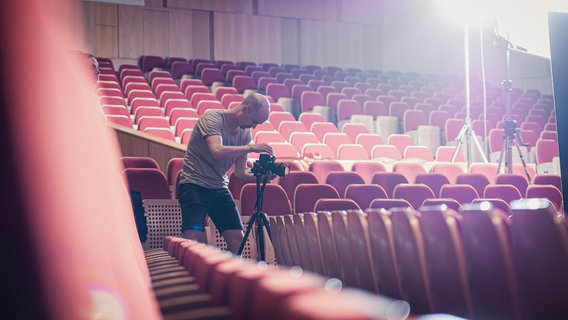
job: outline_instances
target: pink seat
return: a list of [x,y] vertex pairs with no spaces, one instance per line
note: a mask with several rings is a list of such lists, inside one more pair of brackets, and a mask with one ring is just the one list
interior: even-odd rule
[[482,174],[478,173],[468,173],[464,174],[460,174],[456,178],[455,184],[467,184],[475,188],[475,189],[480,196],[483,196],[484,191],[486,186],[490,184],[490,182],[486,176]]
[[355,100],[346,99],[342,99],[338,101],[337,108],[337,120],[340,121],[345,121],[350,119],[352,115],[359,114],[363,114],[362,109],[362,108],[359,103]]
[[490,183],[494,183],[495,180],[497,176],[497,170],[498,164],[496,163],[475,163],[471,164],[469,172],[472,173],[478,173],[486,176],[488,180]]
[[142,199],[172,199],[166,176],[159,169],[153,168],[124,168],[123,173],[129,190],[141,192]]
[[[219,82],[224,83],[225,79],[225,77],[221,70],[214,67],[207,67],[201,70],[201,79],[206,86],[210,86],[215,82]],[[199,71],[199,66],[198,64],[197,71],[198,73]]]
[[431,172],[436,173],[440,173],[446,176],[448,179],[450,183],[455,183],[457,178],[460,174],[464,174],[464,170],[460,165],[453,163],[437,163],[432,167]]
[[419,159],[425,161],[434,161],[434,158],[432,152],[428,147],[424,146],[412,145],[410,145],[405,148],[404,153],[404,159]]
[[189,109],[177,108],[173,110],[172,110],[169,116],[170,118],[170,125],[175,126],[178,119],[183,118],[198,118],[199,116],[196,110],[194,109]]
[[[361,132],[356,135],[355,143],[362,145],[370,156],[372,154],[372,150],[375,145],[383,145],[384,143],[382,137],[376,134],[370,133],[361,133]],[[344,125],[344,129],[345,131],[345,127],[347,124]]]
[[558,188],[560,190],[562,190],[562,186],[561,179],[560,175],[556,174],[539,174],[535,176],[534,175],[533,183],[536,185],[545,185],[549,184],[554,186]]
[[255,81],[249,76],[243,75],[235,75],[232,81],[232,86],[236,89],[237,89],[238,93],[244,93],[245,90],[256,90],[257,86]]
[[317,113],[304,112],[299,115],[299,116],[298,120],[303,123],[308,130],[312,129],[311,128],[311,125],[315,122],[325,122],[325,120],[322,115]]
[[285,142],[273,142],[269,144],[272,146],[274,152],[274,156],[275,156],[279,159],[299,159],[300,155],[293,145],[289,143]]
[[321,198],[315,203],[314,212],[323,211],[348,210],[359,210],[361,209],[358,204],[354,201],[350,199],[337,199],[333,198],[331,199],[325,198]]
[[269,116],[269,119],[268,119],[274,128],[278,129],[281,122],[284,121],[295,121],[295,119],[293,115],[289,112],[285,111],[272,111]]
[[430,172],[432,173],[420,173],[415,176],[415,183],[420,184],[424,184],[430,187],[433,192],[435,197],[438,198],[440,195],[440,189],[445,185],[450,183],[448,179],[444,174],[440,173]]
[[387,143],[396,147],[399,151],[402,156],[406,147],[411,145],[415,145],[414,141],[410,135],[404,134],[392,134],[387,138]]
[[217,110],[221,110],[225,109],[221,102],[214,100],[201,100],[197,105],[197,112],[200,116],[208,110],[217,109]]
[[372,179],[373,174],[376,172],[386,172],[387,170],[385,166],[381,163],[376,161],[356,161],[352,166],[352,171],[357,172],[363,179],[366,183],[370,183]]
[[371,204],[369,205],[369,209],[381,209],[390,210],[393,208],[408,208],[412,209],[412,205],[406,200],[402,199],[393,199],[387,198],[385,199],[379,198],[372,200]]
[[319,141],[315,135],[311,132],[304,132],[298,131],[300,132],[292,132],[289,137],[290,144],[291,142],[297,150],[303,150],[304,145],[308,143],[319,143]]
[[518,189],[515,186],[507,184],[490,184],[485,187],[483,195],[484,198],[498,198],[502,199],[508,203],[510,203],[514,200],[522,199],[522,196]]
[[369,160],[369,155],[363,146],[356,144],[339,144],[337,151],[337,160]]
[[495,183],[498,184],[508,184],[513,185],[517,188],[521,195],[525,195],[528,184],[526,177],[516,174],[508,174],[500,173],[496,178]]
[[513,256],[518,277],[518,290],[523,311],[526,318],[546,318],[550,319],[562,317],[568,312],[568,307],[563,301],[562,297],[568,292],[568,278],[564,271],[568,266],[568,255],[564,254],[568,250],[567,233],[565,219],[559,219],[558,213],[548,200],[525,199],[512,202],[510,207],[513,211],[511,233]]
[[509,216],[513,213],[509,205],[509,203],[504,200],[500,198],[477,198],[472,201],[473,204],[482,202],[486,202],[490,203],[493,207],[502,211]]
[[387,199],[387,194],[381,186],[374,184],[363,184],[351,183],[346,187],[345,192],[345,198],[351,199],[357,203],[361,209],[366,209],[370,207],[371,202],[375,199]]
[[435,198],[433,191],[427,185],[423,184],[407,184],[401,183],[396,186],[393,191],[393,198],[398,199],[403,199],[409,202],[414,209],[418,210],[424,201],[427,199]]
[[336,159],[335,155],[332,150],[327,144],[321,143],[305,143],[302,149],[302,156],[305,157],[316,160],[334,160]]
[[323,142],[325,134],[330,133],[338,133],[339,131],[336,125],[330,122],[313,122],[310,128],[310,131],[314,133],[318,138],[319,140]]
[[345,191],[347,187],[351,184],[364,184],[364,180],[358,173],[351,171],[333,171],[328,173],[326,178],[325,183],[330,185],[334,187],[338,192],[340,197],[343,198],[345,197]]
[[278,99],[282,97],[286,98],[290,98],[291,96],[289,89],[283,84],[281,83],[269,83],[266,87],[266,95],[270,96],[275,100],[273,101],[278,101]]
[[306,171],[291,171],[288,176],[284,177],[280,177],[278,184],[283,188],[287,195],[289,199],[294,199],[294,194],[296,187],[300,184],[305,183],[303,184],[311,183],[315,184],[319,183],[318,179],[312,172]]
[[317,201],[322,198],[334,198],[338,199],[339,195],[333,186],[326,184],[299,184],[296,188],[294,195],[294,211],[297,213],[309,212],[313,212]]
[[144,128],[143,132],[168,140],[172,142],[176,142],[175,136],[171,129],[167,128],[157,128],[152,127],[148,128]]
[[[264,197],[262,212],[263,212],[270,216],[283,215],[287,215],[292,213],[290,202],[286,193],[282,187],[277,184],[267,183],[265,187],[263,195]],[[257,198],[256,183],[246,183],[241,190],[240,197],[241,215],[245,216],[250,215],[255,211],[255,206]]]
[[422,207],[428,207],[433,206],[438,207],[436,206],[446,205],[447,207],[456,211],[460,211],[461,204],[457,201],[455,199],[449,198],[429,198],[431,199],[427,199],[422,203]]
[[562,193],[555,186],[551,185],[532,185],[527,187],[526,194],[526,198],[544,198],[549,200],[553,204],[556,211],[560,212],[564,211],[562,199]]
[[536,160],[537,164],[540,164],[552,162],[553,158],[559,156],[559,151],[558,142],[554,140],[548,139],[539,139],[536,144]]
[[127,168],[149,168],[160,169],[159,165],[156,160],[150,157],[144,156],[124,156],[120,158],[121,163],[124,169]]
[[319,92],[313,91],[304,91],[301,95],[301,96],[300,102],[301,112],[308,112],[312,110],[316,106],[325,106],[325,101],[323,97]]
[[369,134],[366,126],[360,123],[345,123],[342,128],[342,132],[347,134],[351,139],[355,143],[359,134]]
[[372,149],[371,159],[387,162],[391,162],[395,161],[402,160],[402,156],[400,152],[397,147],[392,145],[388,144],[386,145],[375,145]]
[[256,133],[255,138],[255,143],[259,144],[260,143],[282,142],[283,143],[287,142],[286,138],[281,134],[277,131],[260,131]]
[[108,122],[124,126],[129,128],[133,128],[132,120],[128,117],[124,115],[112,115],[110,114],[105,116]]
[[336,157],[337,159],[338,149],[341,144],[351,144],[353,143],[347,134],[337,132],[339,133],[329,133],[325,134],[323,139],[323,143],[327,144],[331,149]]
[[470,185],[466,184],[445,184],[440,190],[440,198],[450,198],[455,200],[462,205],[464,204],[471,203],[474,199],[479,198],[479,194],[477,192],[475,188]]
[[461,148],[457,150],[457,154],[456,151],[456,146],[439,146],[436,150],[436,160],[439,162],[451,162],[451,161],[455,154],[455,157],[454,162],[464,162],[466,161],[463,153],[461,150]]
[[414,183],[415,179],[416,176],[421,173],[426,173],[426,171],[423,165],[419,163],[413,162],[397,162],[393,167],[393,172],[395,172],[403,174],[409,183]]
[[409,183],[405,176],[403,174],[396,172],[375,172],[370,183],[380,185],[384,189],[387,194],[389,198],[392,198],[395,187],[399,184],[404,183]]
[[302,122],[298,121],[293,121],[283,120],[278,126],[278,130],[286,140],[290,141],[290,135],[295,132],[308,132],[307,128],[306,128]]
[[[506,236],[510,231],[510,222],[505,214],[501,210],[497,210],[480,203],[463,206],[461,212],[464,218],[461,224],[464,243],[464,249],[467,267],[469,271],[469,282],[471,290],[474,312],[477,317],[490,318],[512,317],[521,318],[521,307],[518,292],[515,263],[512,257],[512,248],[510,239]],[[486,283],[491,283],[490,287]]]
[[138,126],[138,130],[143,131],[148,128],[163,128],[170,129],[170,126],[168,121],[167,121],[165,117],[159,116],[144,116],[139,119]]
[[325,183],[328,173],[334,171],[345,171],[345,168],[338,161],[334,160],[316,160],[311,163],[309,167],[309,171],[314,173],[320,183]]
[[380,101],[366,101],[363,105],[363,114],[367,115],[371,115],[375,120],[378,116],[387,116],[388,114],[388,109],[384,103]]

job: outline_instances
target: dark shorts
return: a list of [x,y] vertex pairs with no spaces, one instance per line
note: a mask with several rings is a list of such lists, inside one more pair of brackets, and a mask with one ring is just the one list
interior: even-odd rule
[[226,230],[230,230],[234,229],[243,230],[243,225],[234,201],[228,189],[208,189],[195,184],[187,183],[179,185],[179,190],[178,197],[182,213],[182,232],[185,230],[194,230],[205,231],[205,219],[208,214],[209,216],[221,234]]

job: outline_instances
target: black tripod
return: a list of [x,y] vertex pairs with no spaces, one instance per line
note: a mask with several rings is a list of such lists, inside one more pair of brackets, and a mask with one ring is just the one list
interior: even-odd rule
[[505,167],[507,171],[506,173],[513,174],[512,147],[513,142],[516,147],[529,184],[531,183],[531,178],[527,168],[525,160],[520,148],[520,145],[525,146],[530,146],[530,144],[525,144],[522,137],[520,129],[517,126],[517,122],[511,119],[511,94],[513,90],[512,83],[510,76],[510,51],[516,47],[505,38],[498,36],[494,43],[496,47],[506,50],[506,67],[507,79],[502,81],[502,86],[506,96],[506,103],[505,107],[506,115],[505,122],[503,123],[504,131],[504,144],[500,156],[497,174],[501,173],[501,166],[504,158],[505,160]]
[[[238,251],[238,255],[241,255],[244,249],[246,242],[255,223],[257,227],[257,244],[258,256],[260,261],[266,261],[265,256],[265,249],[264,228],[266,228],[267,234],[272,242],[272,238],[270,228],[270,224],[268,219],[266,213],[262,212],[263,200],[263,196],[268,178],[267,174],[262,175],[256,174],[256,189],[257,193],[254,211],[249,220],[243,240]],[[261,184],[261,179],[262,181],[262,187]]]

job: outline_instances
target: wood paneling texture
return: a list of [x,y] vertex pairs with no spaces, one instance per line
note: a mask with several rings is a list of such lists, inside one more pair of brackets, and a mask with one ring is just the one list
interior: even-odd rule
[[224,13],[214,13],[214,31],[215,59],[230,60],[236,61],[277,62],[281,62],[281,22],[280,18]]
[[147,156],[151,157],[157,161],[162,171],[166,174],[168,163],[170,159],[177,157],[183,158],[186,150],[186,146],[159,138],[134,130],[112,124],[108,124],[114,128],[121,150],[121,156]]
[[143,45],[144,49],[142,55],[148,55],[169,56],[169,38],[175,35],[170,34],[168,22],[168,12],[165,10],[159,10],[145,9],[143,16]]
[[364,51],[365,43],[364,30],[362,25],[348,24],[309,20],[302,20],[300,32],[301,40],[301,60],[304,65],[312,64],[324,66],[356,67],[360,68],[364,67]]
[[119,30],[118,28],[119,48],[119,58],[137,58],[143,54],[144,48],[143,24],[144,8],[145,7],[120,5],[118,12]]
[[289,0],[285,1],[277,0],[258,0],[258,14],[269,16],[294,18],[305,19],[311,19],[333,21],[337,21],[337,4],[335,0],[312,0],[308,1],[302,0]]
[[169,56],[174,57],[180,57],[188,59],[193,53],[193,18],[192,11],[180,9],[172,10],[174,9],[168,9],[168,27],[170,35],[168,38]]
[[252,14],[252,0],[194,0],[190,1],[186,0],[168,0],[168,8],[178,8],[198,10],[209,11],[224,12],[228,12],[248,14]]

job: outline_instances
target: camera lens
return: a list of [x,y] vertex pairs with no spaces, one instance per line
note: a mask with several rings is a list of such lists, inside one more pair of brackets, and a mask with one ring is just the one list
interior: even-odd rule
[[271,169],[272,173],[273,173],[278,176],[283,177],[284,177],[288,176],[289,172],[289,167],[287,164],[283,163],[273,163],[270,169]]

